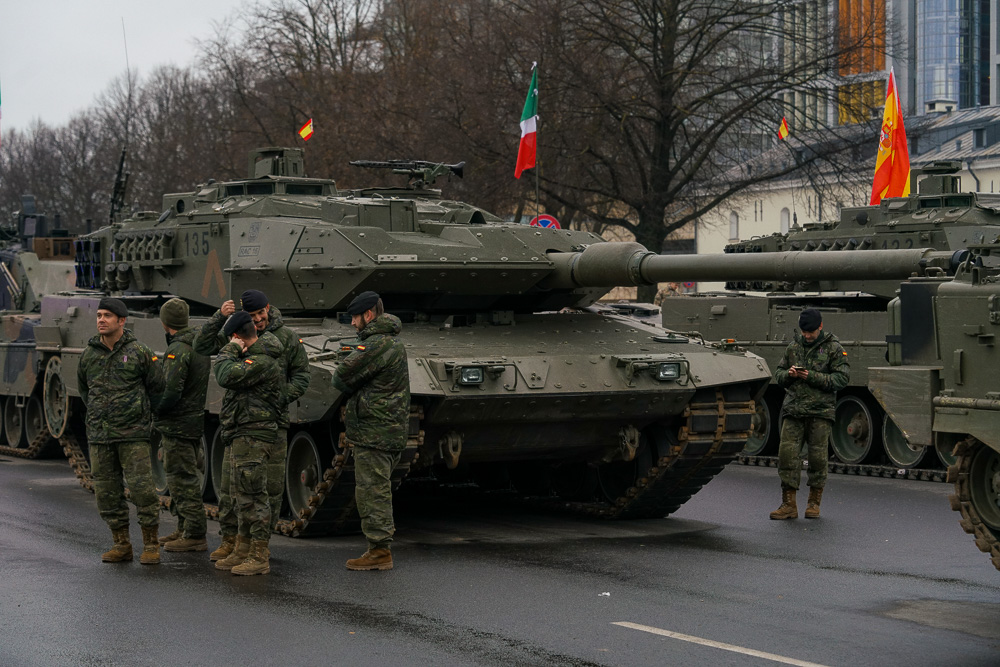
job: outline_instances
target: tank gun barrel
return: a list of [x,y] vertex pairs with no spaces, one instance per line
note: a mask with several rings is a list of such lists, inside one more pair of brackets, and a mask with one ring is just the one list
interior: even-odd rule
[[555,271],[541,283],[546,288],[604,287],[654,284],[659,282],[702,281],[757,281],[806,282],[830,280],[901,280],[914,275],[924,275],[928,268],[936,267],[953,274],[958,260],[956,253],[931,249],[871,250],[850,253],[844,252],[797,251],[778,253],[737,253],[694,255],[661,255],[649,251],[638,243],[611,243],[593,244],[580,253],[551,253],[547,256],[556,266]]

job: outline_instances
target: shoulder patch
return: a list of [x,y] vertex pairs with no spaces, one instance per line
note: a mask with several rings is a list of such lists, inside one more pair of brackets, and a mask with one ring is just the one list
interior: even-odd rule
[[359,351],[363,351],[366,350],[366,346],[362,345],[358,345],[356,349]]
[[846,351],[842,351],[842,354],[845,356],[847,356],[847,352]]
[[155,355],[152,356],[152,361],[157,361],[158,359],[159,358]]
[[303,339],[301,338],[299,338],[298,341],[300,344],[303,343]]
[[[166,357],[168,359],[174,359],[176,358],[174,354],[167,354]],[[154,358],[155,360],[155,357]]]
[[244,360],[244,363],[248,364],[252,364],[254,363],[253,360],[248,358]]

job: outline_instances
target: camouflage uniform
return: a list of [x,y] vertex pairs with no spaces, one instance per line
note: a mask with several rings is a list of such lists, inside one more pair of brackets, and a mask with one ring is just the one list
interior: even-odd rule
[[402,329],[399,318],[384,313],[367,324],[358,336],[362,344],[337,367],[332,386],[350,396],[346,403],[345,432],[347,442],[354,447],[356,486],[356,501],[362,522],[362,528],[371,549],[389,548],[394,532],[390,476],[407,442],[410,400],[407,358],[404,346],[396,338]]
[[165,383],[164,392],[157,398],[154,410],[154,426],[160,432],[165,456],[164,466],[171,497],[171,512],[177,514],[179,527],[187,538],[204,538],[207,529],[205,512],[202,500],[202,486],[205,463],[201,443],[204,432],[204,412],[210,369],[209,357],[196,353],[193,348],[193,342],[198,332],[195,328],[188,327],[166,336],[168,346],[162,358],[162,366]]
[[289,425],[289,415],[288,406],[304,394],[310,383],[309,362],[305,348],[297,334],[283,324],[280,311],[272,305],[268,313],[269,323],[265,330],[278,338],[283,348],[281,359],[287,383],[283,400],[284,406],[279,415],[277,436],[268,468],[268,495],[272,515],[271,528],[273,532],[279,518],[284,497],[285,479],[285,467],[287,451],[287,436]]
[[224,439],[231,442],[232,470],[231,486],[239,517],[238,525],[239,533],[256,541],[268,542],[270,535],[270,510],[267,493],[267,467],[275,441],[285,382],[281,358],[282,350],[280,342],[273,334],[265,332],[244,353],[236,343],[229,343],[220,350],[214,369],[215,376],[220,386],[226,389],[220,416]]
[[[799,489],[801,473],[801,446],[804,440],[808,445],[808,486],[815,488],[824,488],[827,476],[827,452],[836,403],[836,392],[845,387],[849,380],[849,364],[847,355],[835,335],[821,331],[818,338],[811,344],[805,342],[800,333],[796,332],[794,342],[789,344],[774,374],[775,381],[787,391],[781,411],[784,420],[781,431],[779,455],[779,477],[784,485],[793,489]],[[790,378],[788,371],[793,365],[808,369],[809,375],[807,379]]]
[[158,526],[158,500],[153,482],[150,457],[150,395],[163,392],[163,380],[161,368],[149,348],[137,340],[130,330],[124,329],[121,337],[110,350],[103,344],[99,335],[90,339],[80,358],[78,370],[78,388],[86,409],[86,432],[89,445],[96,498],[100,515],[113,531],[129,528],[129,513],[122,482],[123,477],[130,490],[131,500],[135,504],[140,525],[146,528]]
[[[222,439],[224,449],[222,459],[220,488],[216,489],[218,496],[218,519],[220,527],[220,536],[224,538],[233,538],[238,532],[238,518],[233,499],[230,486],[232,475],[231,441],[227,439],[223,432]],[[198,354],[208,357],[216,355],[228,341],[222,331],[227,318],[218,309],[202,327],[194,342],[194,351]]]

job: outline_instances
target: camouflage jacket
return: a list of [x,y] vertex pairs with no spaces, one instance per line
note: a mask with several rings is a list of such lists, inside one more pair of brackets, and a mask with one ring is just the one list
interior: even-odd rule
[[[283,324],[280,311],[272,305],[269,314],[269,323],[265,331],[272,333],[277,337],[283,348],[281,360],[285,372],[286,386],[279,418],[279,428],[288,429],[289,422],[287,406],[304,394],[310,382],[309,363],[305,348],[296,334]],[[215,355],[228,342],[221,330],[227,318],[218,310],[204,325],[194,345],[195,351],[206,356]]]
[[210,368],[209,358],[194,351],[193,343],[199,329],[188,327],[172,335],[167,333],[167,347],[161,361],[165,385],[164,392],[155,398],[153,409],[154,427],[163,434],[192,439],[203,437],[204,429],[204,415]]
[[90,339],[80,358],[77,374],[79,393],[86,407],[86,432],[88,441],[93,444],[135,441],[147,441],[151,434],[151,395],[162,393],[164,385],[162,370],[151,350],[137,339],[127,328],[111,350],[103,344],[99,335]]
[[269,314],[269,322],[266,331],[275,335],[279,340],[283,348],[282,361],[285,372],[286,385],[283,403],[285,407],[281,412],[278,428],[287,429],[289,424],[288,409],[286,407],[303,395],[309,386],[310,381],[309,362],[305,348],[297,334],[289,328],[283,324],[280,311],[272,305]]
[[339,365],[333,378],[333,386],[349,396],[346,407],[345,426],[347,440],[354,445],[389,451],[400,451],[405,447],[408,431],[410,397],[407,358],[404,345],[395,338],[402,330],[400,320],[392,315],[384,314],[369,323],[359,334],[360,345]]
[[218,384],[226,390],[220,413],[224,441],[229,442],[234,438],[245,436],[270,442],[275,440],[285,381],[281,360],[281,344],[273,334],[265,332],[244,353],[237,343],[229,343],[222,347],[215,362],[214,372]]
[[[794,417],[820,417],[833,420],[835,415],[836,392],[848,385],[850,368],[847,355],[835,335],[821,331],[819,337],[811,344],[806,343],[797,331],[794,342],[789,344],[774,374],[775,382],[786,389],[786,394],[781,411],[783,415]],[[809,375],[807,379],[790,378],[787,371],[793,366],[799,366],[809,370]]]

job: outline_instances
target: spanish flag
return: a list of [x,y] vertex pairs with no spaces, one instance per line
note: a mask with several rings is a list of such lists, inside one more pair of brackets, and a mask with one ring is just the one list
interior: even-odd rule
[[304,141],[308,141],[313,134],[313,119],[311,118],[299,129],[298,133]]
[[779,127],[778,134],[780,140],[785,140],[789,134],[789,129],[786,118],[784,116]]
[[878,150],[870,205],[878,205],[883,198],[908,196],[910,192],[910,165],[903,116],[894,77],[894,73],[891,68],[889,79]]

